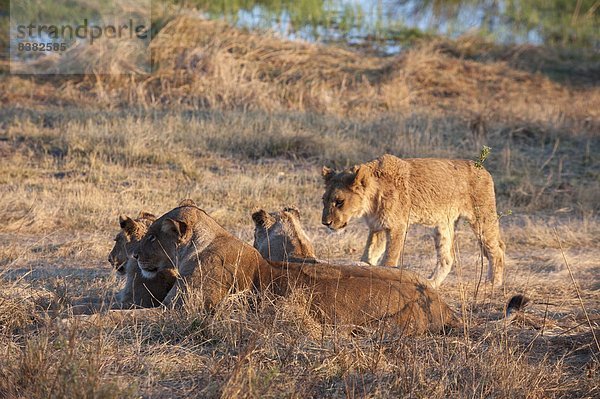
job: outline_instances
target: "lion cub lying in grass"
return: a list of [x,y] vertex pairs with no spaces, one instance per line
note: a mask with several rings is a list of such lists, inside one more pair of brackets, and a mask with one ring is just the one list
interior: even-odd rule
[[297,287],[308,295],[311,315],[324,323],[346,326],[368,326],[384,321],[410,332],[441,331],[446,327],[457,323],[454,313],[426,281],[414,273],[397,269],[363,266],[341,266],[313,263],[298,263],[268,262],[253,248],[230,234],[202,210],[194,206],[183,206],[174,209],[156,220],[150,227],[134,251],[134,255],[144,276],[150,279],[165,270],[176,269],[181,277],[164,300],[166,305],[179,304],[179,295],[185,290],[192,290],[200,293],[207,308],[213,308],[232,292],[251,289],[287,296]]
[[146,278],[142,275],[137,263],[131,256],[134,248],[145,234],[148,228],[157,218],[152,214],[141,212],[136,220],[126,216],[120,216],[119,221],[121,230],[114,239],[115,244],[108,257],[109,262],[119,274],[125,275],[126,279],[125,287],[117,294],[116,298],[121,307],[139,306],[144,307],[154,307],[159,306],[176,281],[176,272],[172,269],[165,269],[152,278]]
[[437,265],[431,277],[433,287],[439,286],[450,271],[454,261],[453,245],[455,225],[460,217],[467,220],[476,234],[488,262],[488,278],[496,286],[501,285],[503,278],[505,245],[500,236],[493,181],[491,175],[484,169],[467,160],[425,159],[401,159],[391,155],[385,155],[375,160],[340,172],[324,167],[322,173],[325,183],[322,223],[333,230],[343,229],[353,218],[363,218],[369,227],[369,235],[361,260],[373,265],[397,266],[403,249],[406,230],[410,224],[416,223],[435,227],[435,242],[438,260]]

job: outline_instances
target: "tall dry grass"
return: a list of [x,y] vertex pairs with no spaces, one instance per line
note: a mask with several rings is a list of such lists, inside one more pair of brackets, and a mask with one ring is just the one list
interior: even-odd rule
[[[490,48],[478,46],[467,39],[451,45],[444,41],[424,43],[395,57],[370,56],[336,47],[283,40],[268,33],[244,32],[217,21],[209,21],[187,15],[174,16],[158,33],[149,44],[154,71],[149,75],[100,75],[94,72],[98,62],[111,62],[104,68],[118,72],[134,72],[127,57],[131,54],[125,49],[115,51],[114,44],[98,42],[93,51],[72,49],[76,56],[46,59],[48,70],[59,71],[70,66],[60,63],[76,62],[87,63],[88,75],[73,78],[66,76],[51,79],[42,85],[44,79],[36,80],[35,90],[21,90],[22,78],[4,79],[2,102],[82,103],[91,106],[171,107],[311,112],[369,117],[381,113],[409,113],[416,109],[423,109],[431,113],[454,114],[476,123],[509,122],[513,124],[540,125],[544,128],[564,129],[573,134],[598,133],[599,127],[600,94],[594,82],[584,88],[572,89],[528,68],[522,68],[516,60],[536,58],[536,52],[516,52],[527,56],[513,55],[507,50],[497,56],[482,60],[476,57],[477,51],[491,53]],[[594,70],[594,60],[586,62]]]
[[[59,319],[46,318],[44,323],[22,325],[24,334],[14,330],[0,335],[0,340],[6,345],[0,363],[0,394],[4,397],[135,397],[140,395],[154,397],[176,396],[199,397],[335,397],[424,396],[433,398],[482,396],[507,398],[592,397],[599,387],[597,382],[598,366],[588,353],[586,333],[559,335],[542,335],[525,322],[499,328],[484,321],[491,308],[482,308],[474,317],[467,333],[459,332],[446,336],[407,337],[400,334],[381,334],[376,330],[347,336],[334,329],[306,325],[298,315],[306,314],[305,304],[295,298],[282,299],[275,303],[241,294],[224,301],[214,313],[207,313],[193,298],[186,310],[168,312],[155,310],[139,314],[125,312],[86,317]],[[0,303],[0,314],[8,310]],[[571,369],[586,370],[582,375]]]

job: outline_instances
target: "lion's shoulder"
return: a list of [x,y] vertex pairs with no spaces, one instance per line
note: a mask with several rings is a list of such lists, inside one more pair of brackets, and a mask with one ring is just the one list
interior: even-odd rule
[[367,171],[364,174],[364,179],[371,182],[377,181],[380,184],[384,185],[389,181],[393,181],[406,176],[410,173],[411,164],[403,159],[390,154],[386,154],[374,160],[361,165],[360,168],[363,168]]

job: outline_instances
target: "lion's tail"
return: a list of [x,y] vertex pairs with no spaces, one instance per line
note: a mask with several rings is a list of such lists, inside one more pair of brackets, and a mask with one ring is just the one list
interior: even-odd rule
[[[522,294],[518,294],[510,298],[505,308],[504,317],[500,318],[501,319],[491,321],[490,324],[498,328],[502,328],[513,321],[518,313],[522,311],[530,302],[529,298]],[[464,322],[462,318],[454,315],[447,320],[444,330],[447,332],[449,331],[460,330],[463,326]]]
[[508,302],[505,311],[505,321],[512,321],[517,313],[525,308],[530,301],[530,299],[524,295],[520,294],[512,296]]

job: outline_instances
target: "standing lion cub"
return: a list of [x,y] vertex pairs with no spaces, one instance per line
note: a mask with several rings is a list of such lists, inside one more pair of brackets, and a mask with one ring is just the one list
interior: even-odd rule
[[415,223],[435,227],[435,242],[438,260],[436,267],[430,279],[433,286],[439,286],[450,271],[454,260],[453,244],[455,225],[460,216],[465,218],[475,232],[489,262],[488,278],[495,285],[502,285],[505,245],[500,236],[493,181],[489,172],[468,160],[424,159],[403,159],[390,155],[385,155],[375,160],[340,172],[324,167],[322,173],[325,183],[324,203],[322,223],[333,230],[343,229],[352,218],[363,218],[369,227],[368,239],[361,260],[373,265],[397,266],[402,252],[406,230],[410,224]]

